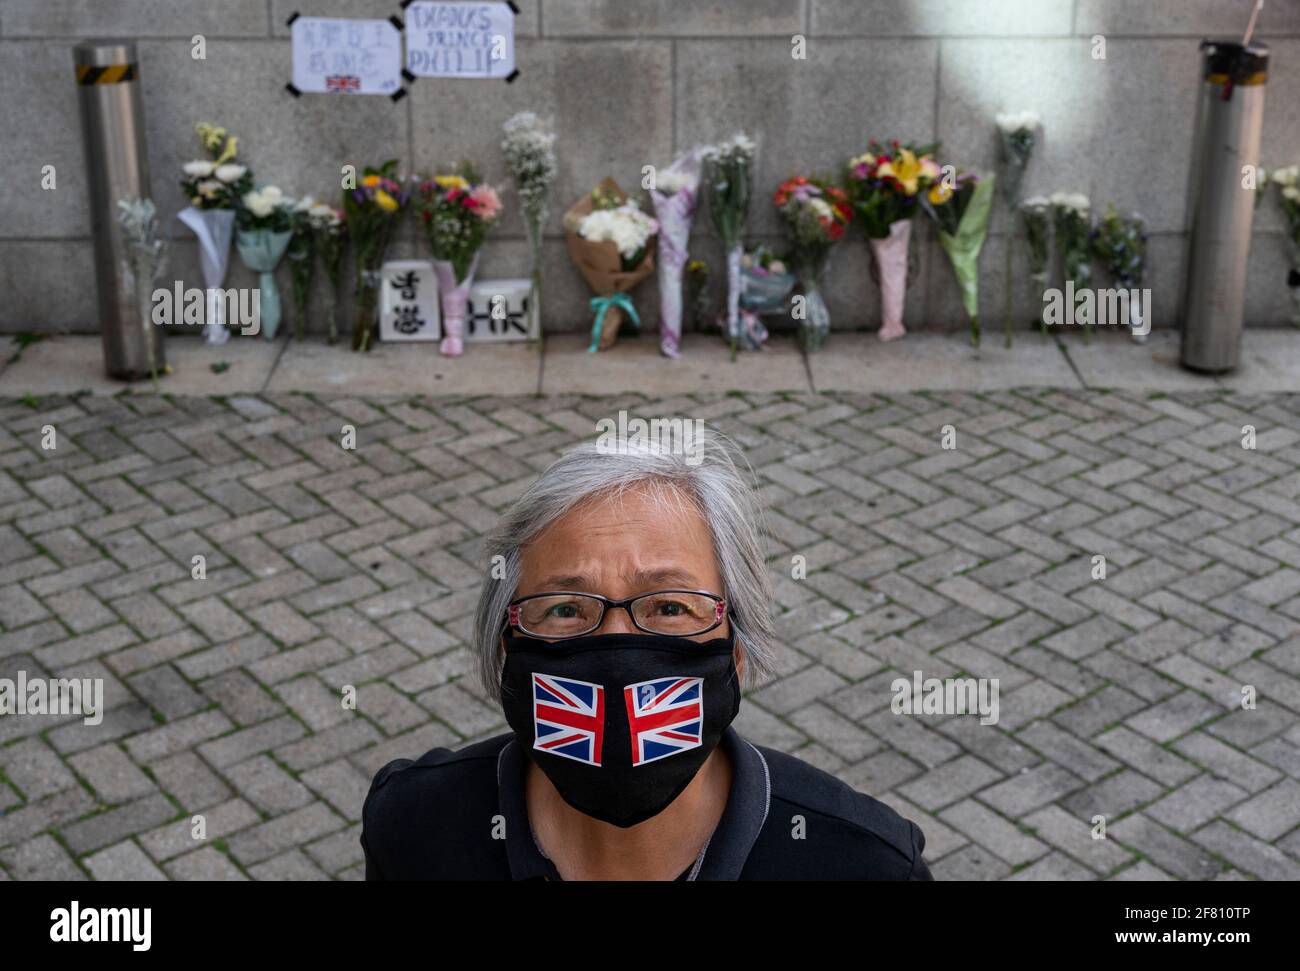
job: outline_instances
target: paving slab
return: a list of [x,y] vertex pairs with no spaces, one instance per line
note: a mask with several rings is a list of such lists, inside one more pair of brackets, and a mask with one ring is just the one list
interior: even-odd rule
[[1079,388],[1081,383],[1052,339],[1036,333],[1017,334],[1011,349],[1004,348],[1001,334],[986,333],[979,349],[971,346],[968,331],[950,334],[912,333],[899,340],[883,342],[873,333],[833,334],[822,350],[808,357],[815,391],[846,391],[884,393],[919,390],[954,391],[987,391],[1018,387]]
[[661,355],[656,334],[621,338],[609,351],[588,352],[588,335],[555,335],[547,338],[543,363],[542,386],[543,394],[621,394],[631,391],[652,394],[675,394],[702,391],[809,391],[809,379],[802,354],[793,338],[772,337],[764,350],[739,352],[732,361],[729,345],[713,334],[689,334],[683,339],[683,355],[675,360]]
[[285,348],[267,385],[268,392],[286,392],[386,396],[414,394],[431,395],[483,394],[488,395],[536,394],[541,357],[538,343],[468,344],[463,355],[454,359],[440,354],[437,342],[401,343],[380,343],[367,353],[353,352],[347,344],[330,345],[321,339],[309,339],[303,343],[292,342]]
[[1082,328],[1058,328],[1058,339],[1087,387],[1099,389],[1150,390],[1154,391],[1199,390],[1212,390],[1218,386],[1216,378],[1183,368],[1179,362],[1180,333],[1167,329],[1151,331],[1145,344],[1137,344],[1129,334],[1114,329],[1094,328],[1091,343],[1085,343]]

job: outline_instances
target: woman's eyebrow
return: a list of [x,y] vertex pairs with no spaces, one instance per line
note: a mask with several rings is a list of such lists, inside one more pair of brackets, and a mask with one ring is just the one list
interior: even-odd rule
[[571,574],[557,575],[544,576],[539,583],[539,589],[546,590],[569,590],[590,592],[594,585],[593,579],[585,575]]

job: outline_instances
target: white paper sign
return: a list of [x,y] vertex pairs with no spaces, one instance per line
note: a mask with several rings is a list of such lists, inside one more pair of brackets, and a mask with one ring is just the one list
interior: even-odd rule
[[401,87],[401,36],[392,21],[377,19],[343,19],[299,16],[292,21],[293,86],[301,92],[391,95]]
[[415,76],[466,78],[504,78],[514,73],[514,13],[506,3],[440,2],[416,1],[406,7],[406,67]]
[[383,341],[438,341],[441,337],[439,290],[431,262],[427,260],[386,261],[383,265],[379,338]]
[[469,292],[465,337],[466,342],[489,342],[535,340],[540,336],[537,316],[531,300],[531,282],[528,278],[497,279],[474,282]]

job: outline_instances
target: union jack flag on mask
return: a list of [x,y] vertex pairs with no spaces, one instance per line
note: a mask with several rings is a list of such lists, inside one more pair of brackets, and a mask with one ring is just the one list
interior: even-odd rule
[[663,678],[625,686],[625,701],[629,722],[633,766],[641,765],[701,746],[702,702],[702,678]]
[[597,684],[533,672],[535,740],[533,748],[595,766],[600,766],[605,715],[603,687]]

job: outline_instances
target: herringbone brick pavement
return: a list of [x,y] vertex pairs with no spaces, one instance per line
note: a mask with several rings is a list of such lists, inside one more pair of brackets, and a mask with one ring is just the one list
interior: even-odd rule
[[[218,398],[135,396],[28,399],[0,405],[0,676],[104,678],[107,715],[93,728],[76,717],[0,716],[0,878],[360,878],[359,812],[371,774],[387,760],[502,732],[505,722],[475,684],[465,641],[481,573],[478,539],[500,510],[556,455],[619,412],[709,419],[745,447],[768,503],[781,649],[779,675],[750,694],[737,724],[743,734],[824,767],[921,823],[937,878],[1300,879],[1300,396],[1008,391],[989,394],[676,396],[328,400],[300,395]],[[892,714],[890,682],[918,670],[928,677],[998,678],[1001,718]],[[356,711],[340,704],[343,685],[357,686]],[[356,428],[356,450],[340,446],[344,424]],[[1095,555],[1107,557],[1107,578],[1092,579]],[[1242,448],[1244,425],[1257,429],[1257,448]],[[941,449],[943,426],[953,425],[956,449]],[[206,818],[206,840],[192,837],[194,815]],[[206,558],[206,579],[192,579],[194,556]],[[1097,815],[1106,817],[1106,839],[1091,838]],[[1255,708],[1242,707],[1243,685],[1258,692]],[[43,428],[53,425],[56,448],[42,448]],[[796,579],[793,556],[805,557],[807,578]]]

